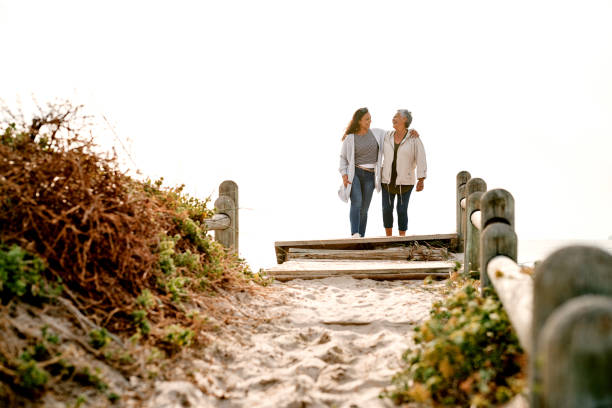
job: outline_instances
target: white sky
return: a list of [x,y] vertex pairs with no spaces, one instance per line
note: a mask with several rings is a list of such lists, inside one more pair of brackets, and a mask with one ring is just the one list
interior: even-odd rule
[[[516,228],[519,239],[606,239],[612,232],[612,1],[313,1],[58,1],[0,0],[0,40],[3,48],[0,69],[0,97],[10,104],[61,97],[85,104],[91,113],[106,116],[129,147],[136,166],[146,175],[165,178],[171,185],[185,183],[192,195],[216,198],[216,188],[223,179],[234,179],[240,186],[240,250],[255,270],[275,263],[273,241],[349,237],[348,206],[337,198],[340,138],[354,110],[366,105],[372,113],[372,127],[391,128],[391,119],[398,107],[410,109],[427,152],[429,170],[424,192],[412,194],[409,210],[409,233],[446,233],[455,231],[455,176],[463,169],[487,181],[489,188],[506,188],[516,199]],[[383,235],[380,194],[374,194],[366,236]],[[113,138],[99,141],[111,145]]]

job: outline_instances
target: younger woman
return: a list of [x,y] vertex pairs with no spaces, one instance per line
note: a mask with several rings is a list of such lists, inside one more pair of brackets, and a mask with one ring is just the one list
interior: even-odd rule
[[364,237],[367,223],[367,214],[374,190],[380,191],[380,166],[382,155],[382,144],[385,131],[380,129],[370,129],[371,116],[367,108],[360,108],[354,114],[344,134],[340,157],[340,171],[343,183],[338,193],[341,199],[346,202],[350,198],[351,204],[349,216],[352,236],[356,238]]

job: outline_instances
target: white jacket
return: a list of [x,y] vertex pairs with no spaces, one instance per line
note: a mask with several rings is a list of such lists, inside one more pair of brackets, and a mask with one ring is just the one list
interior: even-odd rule
[[[412,185],[417,184],[414,173],[415,167],[417,170],[417,178],[426,178],[427,174],[427,167],[425,150],[420,137],[409,137],[410,129],[407,134],[400,143],[397,154],[396,168],[397,172],[396,185]],[[394,139],[395,131],[391,131],[384,136],[383,147],[382,183],[387,184],[391,181],[392,166],[394,155]]]
[[[339,171],[342,175],[347,174],[349,183],[345,188],[343,182],[338,191],[338,195],[343,202],[348,202],[355,170],[354,157],[354,134],[350,134],[343,140],[340,156],[340,162]],[[379,147],[378,157],[375,169],[375,183],[376,191],[380,191],[381,186],[380,182],[381,176],[381,168],[383,149],[382,147],[385,136],[388,132],[382,129],[375,129],[370,129],[375,137]]]

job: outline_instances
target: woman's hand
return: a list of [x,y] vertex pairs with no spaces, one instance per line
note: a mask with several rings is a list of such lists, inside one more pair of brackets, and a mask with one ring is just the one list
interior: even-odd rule
[[420,137],[419,136],[419,133],[415,130],[414,129],[410,129],[409,133],[409,137],[416,138]]
[[344,187],[347,187],[349,183],[350,184],[352,183],[348,180],[348,176],[347,174],[343,174],[342,177],[342,179]]
[[424,188],[424,179],[422,178],[420,179],[419,179],[417,183],[416,190],[418,192],[422,191]]

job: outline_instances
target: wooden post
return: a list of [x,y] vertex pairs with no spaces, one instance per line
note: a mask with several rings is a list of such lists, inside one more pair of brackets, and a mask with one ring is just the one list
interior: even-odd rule
[[464,259],[464,274],[468,274],[472,271],[480,271],[480,232],[472,223],[470,218],[473,213],[480,210],[480,200],[486,189],[485,185],[484,190],[471,193],[468,197],[466,211],[466,227],[466,233]]
[[225,247],[230,248],[237,253],[239,249],[239,229],[238,206],[238,187],[236,183],[230,180],[225,180],[219,187],[219,196],[215,203],[216,212],[220,214],[225,214],[230,217],[231,224],[226,230],[215,230],[215,239]]
[[[472,212],[480,208],[479,203],[480,197],[476,198],[472,198],[472,208],[470,208],[470,196],[474,193],[481,193],[486,191],[487,187],[486,182],[480,178],[472,178],[467,181],[465,195],[467,199],[462,222],[464,226],[463,230],[465,234],[464,238],[464,273],[466,274],[475,269],[474,264],[478,267],[478,261],[474,261],[474,257],[478,258],[479,238],[480,234],[473,226],[470,219]],[[473,254],[476,250],[476,255]],[[474,202],[475,199],[477,203]]]
[[481,198],[482,230],[491,223],[498,222],[506,223],[513,228],[515,227],[514,214],[514,198],[509,192],[503,189],[494,189],[486,192]]
[[466,196],[469,197],[472,193],[477,192],[486,192],[487,188],[487,184],[486,183],[483,179],[479,178],[471,178],[466,184]]
[[539,406],[546,407],[612,407],[612,297],[597,295],[582,295],[566,302],[554,311],[543,326],[538,342],[538,352],[537,359],[542,378]]
[[462,216],[464,211],[461,207],[461,200],[465,197],[465,193],[466,185],[468,181],[471,177],[470,173],[466,171],[462,171],[457,174],[456,179],[457,184],[456,205],[457,236],[457,251],[462,252],[464,251],[464,232],[462,228],[462,222],[463,218]]
[[500,222],[496,222],[489,225],[480,233],[480,276],[481,288],[490,287],[491,283],[487,273],[487,267],[490,260],[497,256],[502,255],[512,259],[515,263],[517,259],[517,237],[513,228],[508,224]]
[[533,314],[531,336],[532,349],[534,350],[534,358],[530,358],[530,378],[531,402],[533,407],[542,407],[541,395],[537,392],[541,387],[541,370],[535,362],[540,352],[536,347],[543,327],[553,312],[565,302],[575,297],[588,294],[602,295],[612,297],[612,255],[601,249],[587,246],[570,246],[558,250],[536,266],[534,281],[533,302]]
[[481,214],[480,252],[480,274],[481,288],[492,286],[486,271],[489,261],[497,255],[503,255],[508,257],[516,262],[517,258],[517,237],[514,231],[514,200],[512,196],[508,191],[501,189],[496,189],[485,192],[480,198]]

